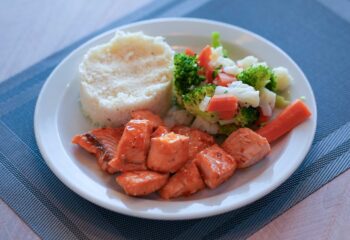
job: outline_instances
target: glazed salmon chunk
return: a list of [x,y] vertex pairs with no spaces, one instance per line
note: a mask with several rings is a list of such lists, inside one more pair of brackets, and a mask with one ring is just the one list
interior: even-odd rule
[[167,127],[163,126],[159,126],[152,134],[151,136],[152,138],[157,137],[163,136],[164,135],[168,133],[169,133],[169,131]]
[[144,170],[146,171],[138,171],[126,172],[116,177],[116,181],[123,189],[128,195],[135,196],[142,196],[147,195],[154,192],[158,190],[163,186],[164,186],[168,179],[168,174],[162,174],[155,172]]
[[126,125],[124,131],[117,148],[116,155],[108,164],[114,172],[121,171],[146,170],[146,159],[149,148],[152,130],[152,126],[148,120],[130,120]]
[[210,135],[204,132],[197,129],[192,128],[184,126],[176,126],[171,130],[176,133],[187,136],[190,138],[189,147],[189,159],[193,159],[196,155],[198,153],[204,149],[214,144],[215,142],[214,138]]
[[237,162],[238,168],[245,168],[250,166],[256,163],[265,157],[269,153],[271,149],[267,139],[261,136],[248,128],[241,128],[234,132],[226,139],[222,145],[222,148],[234,158]]
[[189,147],[189,137],[171,132],[162,136],[153,138],[151,140],[151,144],[149,153],[147,161],[147,167],[152,170],[167,173],[167,172],[174,173],[179,169],[186,163],[188,159]]
[[203,150],[197,154],[194,160],[195,164],[197,165],[206,185],[211,189],[215,188],[232,176],[237,166],[237,164],[233,157],[227,153],[221,148],[216,144]]
[[155,129],[156,128],[159,126],[164,125],[163,120],[157,115],[148,110],[139,110],[131,113],[132,120],[133,119],[144,120],[148,120],[153,128]]
[[100,168],[105,171],[109,172],[108,162],[116,156],[117,147],[123,133],[124,128],[98,128],[87,133],[74,136],[71,143],[77,144],[87,151],[95,155],[98,161]]
[[188,196],[201,190],[205,188],[205,185],[202,179],[197,167],[194,162],[189,162],[178,171],[177,173],[170,177],[169,181],[167,183],[159,192],[160,196],[164,199],[169,199],[178,197],[183,196]]

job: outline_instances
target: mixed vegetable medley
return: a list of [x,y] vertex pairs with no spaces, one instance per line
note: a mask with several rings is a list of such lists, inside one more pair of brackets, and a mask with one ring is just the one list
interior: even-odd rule
[[174,88],[177,104],[196,117],[192,125],[213,134],[223,134],[228,135],[239,128],[245,127],[254,128],[264,125],[271,117],[275,108],[285,108],[290,102],[284,97],[288,92],[288,88],[292,81],[292,78],[285,67],[270,68],[266,62],[259,62],[257,58],[253,56],[248,56],[240,60],[235,61],[230,58],[226,49],[224,49],[220,41],[220,36],[218,32],[212,32],[212,44],[205,47],[197,54],[190,49],[186,49],[183,53],[176,53],[174,57]]

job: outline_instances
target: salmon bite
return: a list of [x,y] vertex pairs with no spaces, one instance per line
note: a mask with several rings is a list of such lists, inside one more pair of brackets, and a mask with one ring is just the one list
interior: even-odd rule
[[158,137],[153,137],[151,140],[151,145],[147,160],[147,167],[152,170],[160,172],[166,172],[174,173],[184,165],[187,161],[189,157],[189,137],[171,132]]
[[224,142],[221,147],[216,144],[214,137],[200,130],[184,126],[176,126],[169,130],[164,124],[160,117],[147,110],[140,110],[131,115],[137,119],[132,119],[122,128],[103,128],[93,130],[89,133],[78,135],[73,138],[72,142],[79,145],[84,149],[95,155],[102,169],[110,173],[120,173],[115,179],[128,195],[135,196],[143,196],[158,191],[162,198],[169,199],[193,194],[207,187],[211,189],[218,187],[231,177],[236,169],[250,166],[263,159],[270,150],[269,144],[265,138],[246,128],[235,131]]

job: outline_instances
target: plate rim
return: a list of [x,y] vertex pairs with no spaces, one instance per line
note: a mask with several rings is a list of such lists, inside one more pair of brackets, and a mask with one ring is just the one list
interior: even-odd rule
[[[135,22],[117,27],[101,33],[84,42],[67,55],[55,68],[47,78],[41,89],[35,106],[34,119],[34,131],[37,145],[43,158],[50,169],[59,179],[64,185],[83,198],[101,207],[108,209],[112,211],[131,216],[148,219],[167,220],[180,220],[195,219],[217,215],[243,207],[257,200],[270,193],[288,179],[293,174],[303,161],[311,146],[315,135],[317,123],[317,105],[313,90],[306,76],[297,63],[286,53],[276,45],[267,39],[253,32],[235,25],[217,21],[197,18],[156,18],[158,19],[153,19]],[[313,115],[315,123],[312,126],[312,134],[308,143],[300,154],[302,156],[294,166],[290,168],[285,175],[276,181],[260,193],[255,195],[246,201],[236,205],[222,206],[219,208],[209,210],[204,213],[192,213],[190,216],[183,213],[175,215],[171,214],[169,215],[162,213],[131,211],[127,209],[117,208],[119,209],[104,205],[104,203],[97,198],[93,198],[80,189],[75,187],[67,178],[56,169],[49,159],[49,155],[46,150],[41,137],[39,122],[40,108],[40,104],[43,100],[43,96],[49,84],[49,80],[55,75],[57,70],[68,60],[78,52],[78,50],[102,37],[122,28],[128,28],[144,24],[161,23],[165,23],[166,22],[181,22],[220,25],[224,27],[238,30],[246,34],[251,35],[275,48],[287,59],[293,64],[305,80],[305,83],[310,91],[311,99],[314,104],[314,111]]]

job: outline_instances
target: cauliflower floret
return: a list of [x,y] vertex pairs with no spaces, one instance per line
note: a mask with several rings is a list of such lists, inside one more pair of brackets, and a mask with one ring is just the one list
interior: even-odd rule
[[211,99],[211,97],[206,96],[199,105],[199,110],[203,111],[204,112],[206,111],[208,106]]
[[[240,106],[244,107],[248,107],[250,106],[255,107],[259,106],[259,91],[255,90],[251,85],[245,84],[240,81],[235,81],[228,86],[227,90],[227,94],[230,94],[238,98],[238,99]],[[220,91],[220,89],[217,90]]]
[[222,46],[218,46],[220,47],[212,48],[211,49],[211,58],[210,65],[214,66],[214,68],[217,62],[220,57],[223,57],[223,50]]
[[236,81],[232,83],[227,87],[217,86],[215,90],[214,95],[224,95],[224,94],[236,96],[238,100],[241,107],[248,107],[250,106],[255,107],[259,106],[259,91],[255,90],[251,85],[245,84],[240,81]]
[[222,46],[218,46],[220,47],[212,48],[211,49],[211,60],[209,64],[213,67],[216,68],[222,66],[222,67],[235,65],[235,62],[231,59],[227,57],[224,57],[224,54]]
[[164,119],[164,122],[166,126],[171,128],[172,127],[176,125],[189,125],[192,121],[194,117],[184,109],[180,109],[174,106],[167,112],[167,114]]
[[248,56],[242,59],[237,61],[237,65],[238,65],[244,69],[246,69],[255,64],[258,63],[258,59],[256,57],[252,56]]
[[217,66],[227,67],[230,66],[234,66],[235,64],[235,63],[232,59],[224,57],[219,57],[216,64],[217,64]]
[[292,82],[293,80],[291,75],[289,74],[288,69],[287,69],[284,67],[277,67],[273,69],[273,73],[275,74],[277,83],[277,90],[279,91],[283,91],[287,89]]
[[230,90],[226,87],[220,86],[217,86],[215,89],[214,95],[221,95],[228,94],[228,90]]
[[263,115],[268,117],[272,116],[272,113],[275,106],[276,97],[276,93],[275,93],[271,91],[266,88],[262,88],[260,91],[260,101],[259,105],[263,114]]
[[252,65],[255,67],[256,66],[261,66],[268,67],[268,64],[265,62],[258,62]]
[[228,74],[234,75],[235,76],[242,72],[244,70],[236,65],[233,65],[229,66],[223,67],[223,71]]
[[200,117],[196,117],[196,118],[192,124],[192,126],[190,127],[196,128],[209,133],[210,134],[217,134],[219,130],[219,128],[218,124],[214,123],[211,123],[207,121]]

